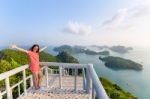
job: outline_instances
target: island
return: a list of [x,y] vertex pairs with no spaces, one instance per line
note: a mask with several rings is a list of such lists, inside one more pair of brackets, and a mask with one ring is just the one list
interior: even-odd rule
[[88,55],[104,55],[108,56],[110,54],[109,51],[106,50],[99,52],[94,51],[86,48],[87,47],[81,46],[73,46],[65,45],[61,45],[63,46],[56,47],[53,49],[54,51],[59,52],[65,51],[72,54],[72,53],[75,54],[84,53]]
[[86,47],[78,46],[73,46],[65,45],[61,45],[63,46],[55,47],[53,50],[56,52],[60,52],[64,51],[70,53],[83,53],[83,52],[85,48]]
[[117,45],[119,46],[115,46],[109,47],[110,50],[118,53],[123,54],[127,53],[131,50],[133,50],[133,48],[132,47],[128,47]]
[[101,46],[97,45],[90,45],[90,47],[94,47],[100,49],[100,50],[103,49],[108,49],[110,47],[106,45]]
[[122,70],[129,69],[139,71],[141,71],[143,68],[144,67],[140,64],[128,59],[123,59],[125,58],[111,56],[103,57],[100,56],[99,59],[105,63],[105,66],[114,70]]
[[108,56],[110,54],[109,51],[104,50],[106,51],[97,52],[87,49],[83,51],[85,52],[84,53],[88,55],[103,55]]

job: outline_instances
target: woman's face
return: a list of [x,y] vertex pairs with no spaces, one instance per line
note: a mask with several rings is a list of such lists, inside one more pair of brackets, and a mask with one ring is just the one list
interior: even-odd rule
[[39,48],[40,47],[36,46],[33,48],[33,52],[37,52]]

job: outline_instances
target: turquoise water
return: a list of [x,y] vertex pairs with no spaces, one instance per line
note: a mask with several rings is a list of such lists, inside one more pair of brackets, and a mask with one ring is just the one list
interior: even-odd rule
[[[108,68],[104,66],[104,63],[99,60],[99,55],[94,56],[90,55],[80,54],[73,54],[73,56],[77,58],[80,62],[81,63],[93,63],[94,65],[94,67],[98,75],[101,76],[105,77],[115,83],[122,87],[125,90],[130,92],[136,96],[140,99],[150,99],[150,77],[149,79],[150,73],[150,48],[145,48],[135,47],[134,50],[129,53],[125,54],[120,54],[113,52],[110,51],[111,55],[116,56],[117,56],[133,60],[134,61],[143,64],[144,68],[144,70],[140,72],[131,70],[125,70],[115,71]],[[47,50],[47,51],[56,55],[57,54],[52,51],[52,48],[51,48]],[[90,48],[96,51],[98,51],[98,49],[94,48]]]
[[[73,56],[77,58],[80,62],[81,63],[93,63],[94,65],[94,67],[99,77],[100,76],[105,77],[115,83],[122,87],[125,90],[130,92],[136,96],[140,99],[150,99],[150,64],[150,48],[145,48],[135,47],[134,50],[129,53],[125,54],[120,54],[113,52],[110,51],[110,54],[114,56],[117,56],[133,60],[134,61],[143,64],[144,68],[143,71],[140,72],[131,70],[125,70],[115,71],[108,68],[104,66],[104,63],[99,60],[99,55],[91,56],[93,55],[77,54],[73,54]],[[57,55],[57,53],[53,51],[53,47],[49,47],[49,48],[45,50],[51,54],[56,55]],[[100,51],[98,49],[94,48],[89,48],[94,50],[96,51]]]

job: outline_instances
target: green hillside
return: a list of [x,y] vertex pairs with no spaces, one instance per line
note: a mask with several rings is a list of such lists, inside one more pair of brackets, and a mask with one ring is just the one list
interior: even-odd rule
[[120,87],[116,84],[114,84],[110,81],[105,78],[99,77],[101,78],[99,78],[102,84],[108,95],[111,99],[138,99],[138,98],[134,96],[130,93],[125,91]]

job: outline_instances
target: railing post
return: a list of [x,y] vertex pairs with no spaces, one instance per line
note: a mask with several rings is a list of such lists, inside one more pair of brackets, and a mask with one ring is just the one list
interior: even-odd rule
[[52,72],[52,69],[50,69],[50,74],[54,74]]
[[87,93],[90,93],[91,89],[91,82],[90,73],[89,68],[90,70],[89,65],[87,65],[86,72],[86,89]]
[[76,93],[77,90],[77,68],[75,67],[74,80],[74,89]]
[[18,94],[20,98],[20,85],[18,85]]
[[64,76],[64,68],[62,68],[62,72],[61,70],[62,73],[62,76]]
[[69,69],[71,68],[68,68],[68,74],[66,75],[69,75]]
[[72,67],[72,75],[74,75],[74,69]]
[[31,74],[30,83],[30,87],[34,86],[33,85],[33,76]]
[[23,71],[23,81],[24,93],[25,97],[27,95],[26,84],[26,73],[24,69]]
[[86,90],[86,80],[85,73],[85,69],[83,67],[82,69],[83,81],[83,90]]
[[0,90],[0,99],[2,99],[2,95]]
[[49,87],[48,80],[48,67],[46,65],[45,70],[45,72],[46,84],[47,89]]
[[92,99],[95,99],[95,95],[94,84],[92,82]]
[[13,99],[12,90],[13,89],[10,90],[11,94],[11,98]]
[[5,80],[6,90],[7,95],[7,99],[11,99],[11,98],[10,85],[9,78],[8,76]]
[[62,68],[63,67],[59,66],[59,84],[61,90],[62,88]]

